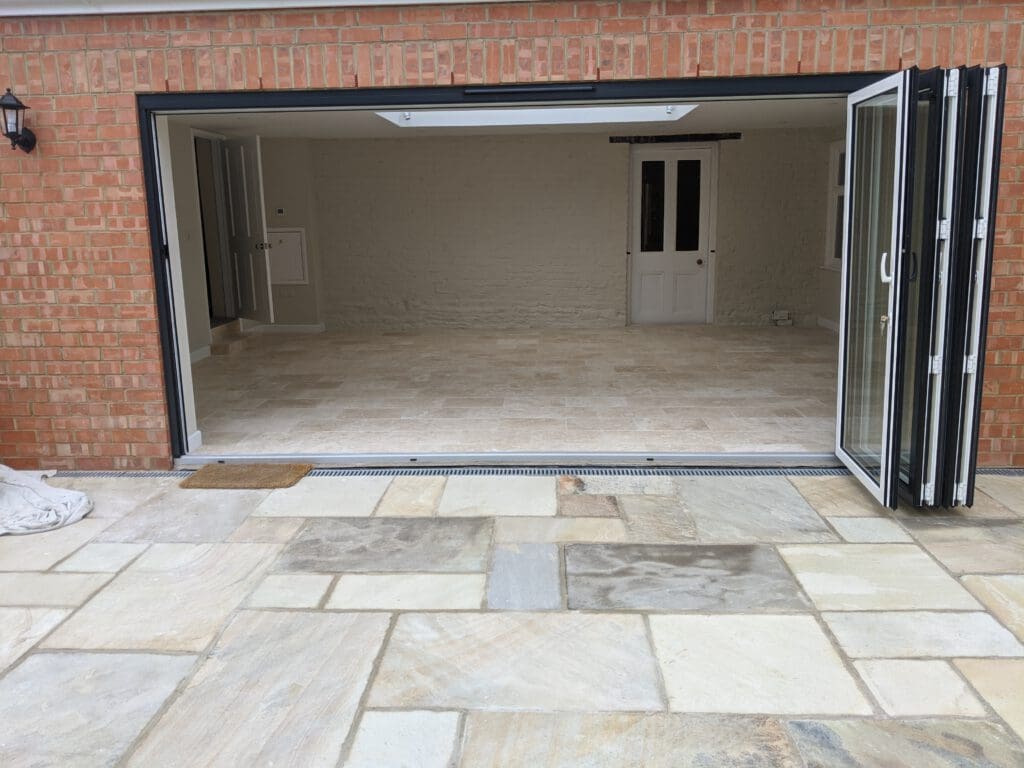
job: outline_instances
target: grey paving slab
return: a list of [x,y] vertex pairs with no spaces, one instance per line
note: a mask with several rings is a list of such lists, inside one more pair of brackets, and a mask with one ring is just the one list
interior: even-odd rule
[[472,572],[485,570],[492,522],[482,518],[450,519],[358,518],[350,519],[319,518],[310,520],[282,553],[273,570],[280,571],[351,572]]
[[634,544],[581,544],[566,546],[566,567],[569,607],[575,609],[694,611],[725,611],[809,610],[810,604],[774,549],[763,545],[656,545]]
[[880,768],[884,766],[927,766],[931,768],[1018,768],[1024,764],[1024,751],[1005,728],[993,722],[945,719],[903,721],[899,720],[806,720],[790,722],[789,730],[807,768]]
[[487,596],[488,607],[494,609],[519,610],[551,610],[561,607],[560,570],[558,546],[554,544],[540,543],[522,543],[497,546],[493,552]]
[[956,573],[1024,573],[1024,521],[1011,519],[977,519],[957,517],[941,516],[904,519],[904,523],[916,539],[950,570]]

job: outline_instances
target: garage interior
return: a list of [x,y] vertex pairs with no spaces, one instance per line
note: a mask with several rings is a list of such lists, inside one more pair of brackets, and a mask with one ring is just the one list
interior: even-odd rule
[[[180,266],[178,339],[191,363],[183,377],[189,456],[443,454],[831,454],[834,449],[845,97],[686,101],[677,120],[512,126],[402,127],[368,109],[175,114],[164,118],[175,236]],[[707,276],[704,316],[682,322],[647,320],[638,313],[636,258],[653,219],[682,217],[683,181],[667,199],[672,178],[648,178],[639,166],[662,151],[713,147],[710,186],[701,186],[700,257]],[[259,135],[263,214],[270,251],[273,322],[238,319],[217,298],[233,290],[215,258],[227,257],[232,168],[224,163],[224,142]],[[236,279],[236,294],[253,287]]]

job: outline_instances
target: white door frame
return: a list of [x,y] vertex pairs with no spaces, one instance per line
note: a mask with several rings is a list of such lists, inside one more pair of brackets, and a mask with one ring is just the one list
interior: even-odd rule
[[663,157],[667,153],[684,153],[688,150],[711,150],[708,165],[708,239],[706,299],[704,324],[713,324],[715,315],[715,292],[717,265],[717,229],[719,142],[696,143],[687,142],[672,144],[631,144],[628,163],[627,198],[628,212],[627,223],[627,315],[630,324],[634,324],[633,304],[634,266],[638,248],[636,228],[638,216],[634,177],[637,162],[646,156]]

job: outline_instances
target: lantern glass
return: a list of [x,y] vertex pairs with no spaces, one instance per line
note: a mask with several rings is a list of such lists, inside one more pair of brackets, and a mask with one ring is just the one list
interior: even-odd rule
[[24,128],[24,117],[25,107],[13,94],[9,88],[6,92],[0,99],[0,107],[2,111],[4,134],[9,137],[22,135]]

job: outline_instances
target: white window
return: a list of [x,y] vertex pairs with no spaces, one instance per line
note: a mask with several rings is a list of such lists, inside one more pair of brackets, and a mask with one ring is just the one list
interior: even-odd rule
[[844,228],[845,183],[845,141],[838,141],[830,144],[829,177],[827,198],[828,202],[825,257],[824,264],[826,268],[837,270],[841,269]]

